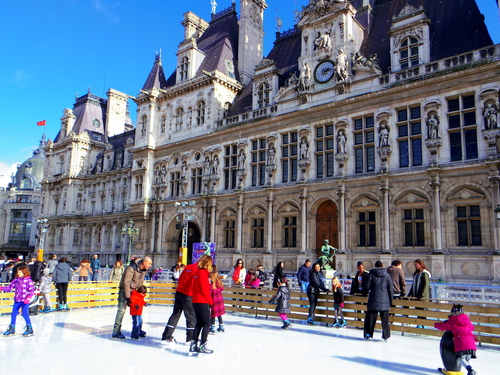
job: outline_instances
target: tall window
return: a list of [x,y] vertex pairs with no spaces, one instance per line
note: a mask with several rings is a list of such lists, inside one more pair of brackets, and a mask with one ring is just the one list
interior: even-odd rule
[[146,117],[145,115],[141,117],[141,136],[145,136],[146,132],[147,122],[147,115]]
[[235,189],[237,185],[237,154],[238,152],[236,144],[225,146],[224,167],[224,189],[227,190],[231,189]]
[[479,205],[456,206],[456,216],[458,240],[458,246],[482,246],[481,233],[480,209]]
[[189,57],[186,56],[181,59],[180,70],[180,81],[184,81],[184,80],[188,79],[189,63]]
[[289,217],[283,217],[283,246],[285,248],[292,248],[297,246],[297,216],[291,216]]
[[128,193],[124,192],[122,194],[122,209],[123,211],[127,210],[127,194]]
[[354,119],[354,142],[355,164],[355,173],[371,172],[375,170],[375,157],[374,116],[365,116],[365,117]]
[[202,191],[202,182],[203,168],[193,168],[191,171],[192,176],[191,179],[191,193],[194,194],[200,194]]
[[404,69],[415,66],[419,64],[419,54],[418,39],[414,37],[409,37],[404,39],[401,45],[400,52],[400,63],[401,69]]
[[205,122],[205,107],[206,105],[204,101],[202,100],[200,100],[197,104],[197,118],[196,116],[197,125],[203,125]]
[[182,128],[183,123],[184,111],[182,107],[178,107],[176,111],[175,122],[176,130],[181,130]]
[[369,211],[365,212],[358,212],[358,246],[361,247],[372,247],[376,246],[376,228],[375,211]]
[[261,138],[263,139],[253,140],[252,143],[251,160],[252,182],[252,186],[261,186],[265,184],[266,176],[265,168],[267,151],[266,148],[266,138]]
[[181,173],[182,172],[179,171],[171,173],[170,181],[170,185],[171,189],[170,188],[171,193],[171,197],[175,197],[180,195],[181,191],[180,187],[181,179]]
[[318,179],[328,177],[332,177],[334,174],[334,129],[333,125],[325,125],[320,127],[316,128],[316,161],[317,169],[316,173]]
[[298,132],[289,132],[282,134],[282,182],[296,181],[298,174]]
[[228,248],[234,248],[235,246],[235,220],[226,220],[224,226],[224,231],[225,247]]
[[255,248],[263,248],[264,246],[264,218],[255,218],[253,219],[252,220],[252,247]]
[[135,195],[136,199],[142,199],[143,183],[143,176],[136,176],[135,191]]
[[459,97],[447,99],[448,111],[448,119],[450,143],[450,151],[451,161],[457,161],[478,158],[477,129],[474,94],[468,95],[460,95]]
[[13,209],[11,215],[11,222],[9,236],[9,243],[21,247],[25,247],[29,246],[29,241],[31,232],[32,218],[32,210],[17,210]]
[[399,156],[399,161],[400,167],[418,166],[422,164],[422,142],[421,119],[421,111],[419,106],[415,107],[409,107],[397,110],[397,121]]
[[98,227],[97,228],[97,239],[96,243],[99,244],[102,242],[102,227],[100,226]]
[[269,104],[270,90],[270,86],[269,84],[264,82],[259,86],[258,91],[258,108],[262,108],[268,106]]
[[111,210],[113,213],[116,209],[116,196],[117,195],[113,194],[111,196]]
[[424,239],[424,209],[404,209],[403,212],[404,239],[404,246],[425,246]]

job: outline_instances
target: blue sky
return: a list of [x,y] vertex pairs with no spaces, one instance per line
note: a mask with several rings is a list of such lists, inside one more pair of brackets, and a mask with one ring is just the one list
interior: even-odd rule
[[[93,94],[104,96],[107,89],[112,88],[135,96],[144,83],[153,64],[156,50],[162,50],[163,63],[167,76],[175,68],[177,45],[183,39],[182,15],[189,10],[206,20],[210,20],[211,0],[174,1],[170,0],[144,0],[140,1],[124,0],[5,0],[0,2],[0,35],[3,35],[0,62],[0,128],[2,132],[0,139],[0,187],[6,186],[17,163],[24,162],[38,145],[44,130],[48,138],[54,138],[60,126],[60,118],[65,107],[72,108],[76,94],[84,95],[89,88]],[[275,37],[277,15],[283,20],[282,31],[293,27],[293,10],[307,4],[309,0],[267,0],[268,6],[265,15],[265,56],[270,50]],[[494,43],[500,43],[499,15],[495,0],[478,0],[478,5],[484,15]],[[230,6],[232,0],[218,0],[217,12]],[[47,127],[36,127],[36,121],[47,120]],[[131,114],[135,124],[135,110]]]

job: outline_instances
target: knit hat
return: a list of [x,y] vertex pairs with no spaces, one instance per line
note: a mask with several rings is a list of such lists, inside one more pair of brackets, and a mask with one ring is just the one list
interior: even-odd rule
[[451,310],[451,314],[450,316],[463,314],[463,306],[460,304],[454,304]]
[[45,268],[43,271],[43,275],[47,276],[48,275],[50,274],[50,270],[49,268]]

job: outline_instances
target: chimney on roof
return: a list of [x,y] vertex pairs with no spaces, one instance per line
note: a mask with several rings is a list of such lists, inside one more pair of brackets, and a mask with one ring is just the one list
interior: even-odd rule
[[184,19],[181,23],[184,27],[184,40],[194,39],[197,40],[204,32],[208,28],[208,23],[204,20],[192,12],[190,11],[184,14]]

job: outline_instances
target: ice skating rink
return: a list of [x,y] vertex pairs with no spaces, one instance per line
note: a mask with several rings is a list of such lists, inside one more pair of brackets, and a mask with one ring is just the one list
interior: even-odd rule
[[[23,337],[24,319],[19,315],[15,336],[0,337],[0,374],[12,375],[25,374],[63,375],[98,374],[141,374],[149,375],[156,374],[236,374],[240,375],[253,374],[354,374],[438,374],[437,368],[442,366],[439,351],[439,338],[414,335],[405,335],[395,332],[388,342],[382,341],[380,331],[375,331],[375,339],[368,341],[362,340],[362,330],[347,327],[339,329],[307,325],[303,322],[292,321],[293,325],[288,331],[280,330],[281,320],[256,318],[246,315],[224,314],[226,332],[209,336],[208,346],[215,351],[213,355],[190,356],[187,345],[176,344],[160,345],[160,336],[173,308],[162,306],[147,306],[144,311],[144,329],[147,333],[147,337],[138,341],[130,339],[131,321],[130,315],[125,316],[123,330],[128,339],[121,341],[110,339],[116,308],[108,307],[89,309],[75,309],[68,312],[56,312],[32,317],[35,336],[27,338]],[[497,375],[500,347],[484,345],[478,348],[478,359],[471,362],[479,375]],[[182,343],[185,339],[185,320],[182,316],[174,336]],[[10,322],[10,314],[1,314],[0,319],[1,334]]]

